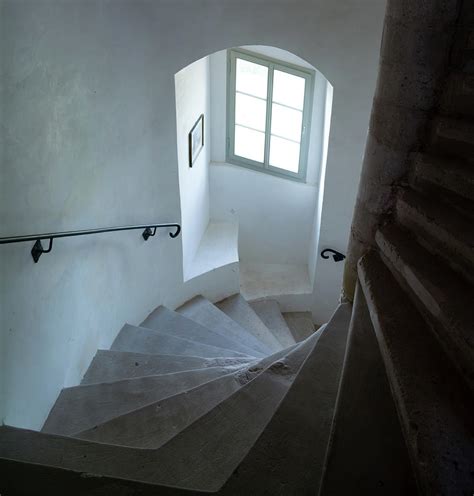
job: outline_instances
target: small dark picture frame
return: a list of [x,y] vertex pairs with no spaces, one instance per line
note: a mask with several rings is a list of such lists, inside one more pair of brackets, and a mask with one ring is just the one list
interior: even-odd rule
[[198,119],[189,133],[188,138],[189,160],[189,167],[192,167],[198,156],[204,146],[204,114],[201,114]]

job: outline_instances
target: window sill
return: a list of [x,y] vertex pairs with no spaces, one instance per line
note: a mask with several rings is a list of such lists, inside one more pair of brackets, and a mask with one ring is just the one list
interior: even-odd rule
[[288,174],[284,172],[279,172],[278,170],[261,167],[250,163],[244,163],[231,157],[226,157],[226,162],[233,165],[261,173],[270,175],[284,179],[301,183],[306,183],[306,177],[298,176],[293,176]]

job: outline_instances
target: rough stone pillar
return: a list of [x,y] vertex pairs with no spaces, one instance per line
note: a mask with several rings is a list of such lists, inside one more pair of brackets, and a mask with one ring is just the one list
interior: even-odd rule
[[435,110],[446,73],[460,6],[460,0],[388,0],[382,41],[378,79],[373,104],[356,205],[354,211],[343,283],[343,296],[352,302],[357,278],[356,265],[359,258],[374,245],[375,232],[394,204],[394,186],[406,175],[409,153],[420,149],[427,130],[427,124]]

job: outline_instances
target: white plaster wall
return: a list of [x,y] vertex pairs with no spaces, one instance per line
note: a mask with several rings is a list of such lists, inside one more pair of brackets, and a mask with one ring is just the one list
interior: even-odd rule
[[[174,75],[193,61],[228,47],[255,44],[281,47],[302,57],[321,71],[334,86],[335,93],[321,233],[323,240],[341,242],[347,236],[374,86],[385,2],[381,0],[298,0],[294,1],[254,0],[175,0],[137,0],[82,2],[61,2],[57,0],[3,0],[0,31],[4,76],[0,90],[3,114],[0,139],[5,142],[1,168],[0,222],[1,236],[153,221],[181,220],[178,179]],[[208,277],[201,287],[182,283],[182,244],[163,233],[145,243],[136,232],[56,241],[52,254],[44,255],[38,264],[32,264],[29,244],[1,246],[3,323],[6,360],[1,364],[7,399],[3,419],[10,424],[39,429],[62,386],[76,385],[98,347],[108,347],[125,320],[136,325],[160,302],[172,307],[203,288],[218,294]],[[219,291],[225,291],[226,281],[220,281]],[[339,283],[333,283],[334,295],[339,292]]]
[[[6,383],[4,366],[6,361],[5,348],[6,335],[8,331],[2,325],[0,328],[0,426],[5,416],[5,383]],[[0,82],[0,193],[4,191],[5,186],[4,182],[5,178],[3,173],[4,155],[4,111],[3,92],[1,89],[2,85]],[[5,265],[0,253],[0,325],[4,323],[3,318],[5,314],[4,301],[4,295],[6,291],[5,280],[5,273],[4,271]],[[3,81],[4,67],[4,42],[2,26],[2,21],[4,10],[4,5],[0,1],[0,81]]]
[[[319,177],[321,187],[318,188],[316,197],[317,199],[310,239],[308,262],[308,267],[310,280],[313,287],[315,286],[316,269],[318,261],[320,258],[320,234],[324,195],[324,184],[325,184],[328,149],[330,133],[333,96],[333,87],[327,80],[325,84],[319,86],[322,95],[318,98],[322,105],[321,112],[324,116],[322,120],[321,132],[319,137],[321,141],[320,173]],[[322,316],[317,315],[318,319]],[[340,273],[339,275],[335,277],[340,277]]]
[[[182,238],[184,279],[188,280],[192,275],[192,269],[193,261],[204,233],[209,223],[209,183],[210,141],[210,92],[209,57],[204,57],[178,72],[175,77],[176,97],[177,153],[178,158],[179,180],[182,227]],[[204,146],[192,167],[189,167],[188,134],[201,114],[204,114]]]
[[316,187],[283,179],[229,164],[211,165],[211,218],[219,220],[233,220],[239,223],[239,257],[241,262],[275,264],[307,264],[308,249],[316,199]]
[[324,119],[324,99],[326,84],[324,76],[300,57],[279,48],[266,46],[244,46],[247,50],[315,70],[315,85],[308,157],[307,185],[250,170],[225,163],[226,119],[227,52],[224,50],[211,55],[211,134],[212,138],[211,157],[211,217],[226,220],[233,218],[239,222],[239,253],[241,261],[245,263],[280,264],[308,264],[309,244],[319,180]]

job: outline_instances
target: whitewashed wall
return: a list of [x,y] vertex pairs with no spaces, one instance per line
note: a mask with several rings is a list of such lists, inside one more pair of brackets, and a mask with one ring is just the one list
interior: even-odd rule
[[[203,235],[209,223],[209,167],[211,146],[210,141],[210,92],[209,57],[204,57],[178,72],[175,77],[176,92],[177,150],[182,228],[183,269],[185,280],[189,279],[193,261]],[[204,146],[191,168],[189,164],[188,134],[201,114],[204,114],[205,131],[204,136]]]
[[222,219],[236,218],[239,223],[239,252],[242,262],[273,264],[307,264],[311,230],[316,203],[322,154],[322,139],[324,120],[324,100],[326,81],[323,75],[305,61],[293,54],[275,47],[261,46],[244,46],[248,50],[315,70],[315,89],[313,103],[308,159],[307,184],[303,184],[225,163],[226,95],[227,74],[226,65],[226,51],[221,51],[211,55],[211,134],[212,138],[211,157],[213,165],[211,169],[211,217]]
[[[334,86],[334,101],[321,226],[321,241],[345,250],[374,89],[385,0],[303,0],[289,1],[259,0],[137,0],[81,2],[64,2],[57,0],[2,0],[0,22],[2,71],[0,141],[3,145],[0,200],[1,236],[145,222],[180,220],[174,75],[187,65],[217,51],[240,45],[265,45],[285,48],[319,69]],[[181,243],[163,233],[145,243],[136,232],[56,241],[52,254],[45,255],[36,266],[30,258],[30,244],[0,246],[2,313],[1,331],[4,337],[5,353],[0,372],[5,387],[1,416],[7,424],[39,428],[62,387],[77,384],[98,347],[108,347],[125,321],[137,324],[158,304],[177,305],[191,293],[210,288],[183,285]],[[327,290],[334,301],[339,291],[339,281],[333,277]]]

